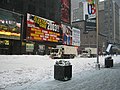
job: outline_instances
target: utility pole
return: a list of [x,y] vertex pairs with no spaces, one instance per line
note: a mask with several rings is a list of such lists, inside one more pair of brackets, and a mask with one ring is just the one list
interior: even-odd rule
[[99,13],[99,8],[98,4],[99,0],[97,0],[95,1],[96,5],[96,37],[97,35],[96,41],[97,53],[97,66],[96,64],[97,68],[99,68],[100,71],[99,57],[99,32],[98,21],[99,17],[97,16],[99,16],[98,11]]

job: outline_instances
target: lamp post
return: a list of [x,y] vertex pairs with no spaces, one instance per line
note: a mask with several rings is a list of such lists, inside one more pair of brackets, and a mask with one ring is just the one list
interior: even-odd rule
[[96,40],[97,53],[97,65],[96,65],[99,69],[100,70],[99,57],[99,40],[98,42],[99,35],[98,37],[99,32],[98,21],[98,17],[99,13],[98,15],[99,8],[98,4],[99,0],[96,0],[96,37],[97,35]]
[[[99,31],[98,28],[99,30],[98,23],[98,17],[99,13],[98,15],[99,8],[98,4],[99,0],[88,0],[86,1],[89,2],[91,4],[92,3],[93,5],[94,1],[95,1],[96,5],[96,42],[97,54],[97,62],[96,67],[98,67],[100,71],[99,57],[99,41],[98,38],[99,40],[99,36],[98,33],[99,35]],[[89,13],[91,13],[90,11]]]

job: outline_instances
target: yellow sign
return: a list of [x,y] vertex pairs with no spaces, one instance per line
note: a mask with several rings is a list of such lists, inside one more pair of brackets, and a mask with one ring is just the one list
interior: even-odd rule
[[39,26],[40,27],[46,29],[47,27],[47,21],[46,21],[43,19],[36,16],[34,16],[34,18],[35,24],[36,22]]

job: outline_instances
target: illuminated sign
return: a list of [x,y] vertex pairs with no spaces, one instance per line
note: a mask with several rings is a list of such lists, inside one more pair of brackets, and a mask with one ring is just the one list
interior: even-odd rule
[[0,40],[0,45],[9,45],[9,40]]
[[27,31],[27,35],[26,39],[31,40],[43,41],[58,42],[61,40],[60,35],[59,25],[58,25],[53,21],[39,17],[31,14],[27,14],[27,29],[28,27]]
[[0,10],[0,38],[11,39],[15,39],[20,40],[20,36],[21,26],[21,15],[19,15],[15,13],[1,9]]

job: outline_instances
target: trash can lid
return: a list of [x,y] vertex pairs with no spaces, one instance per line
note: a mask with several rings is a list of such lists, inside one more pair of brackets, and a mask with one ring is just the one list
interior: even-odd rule
[[112,59],[112,57],[113,56],[109,55],[104,58],[106,59]]

